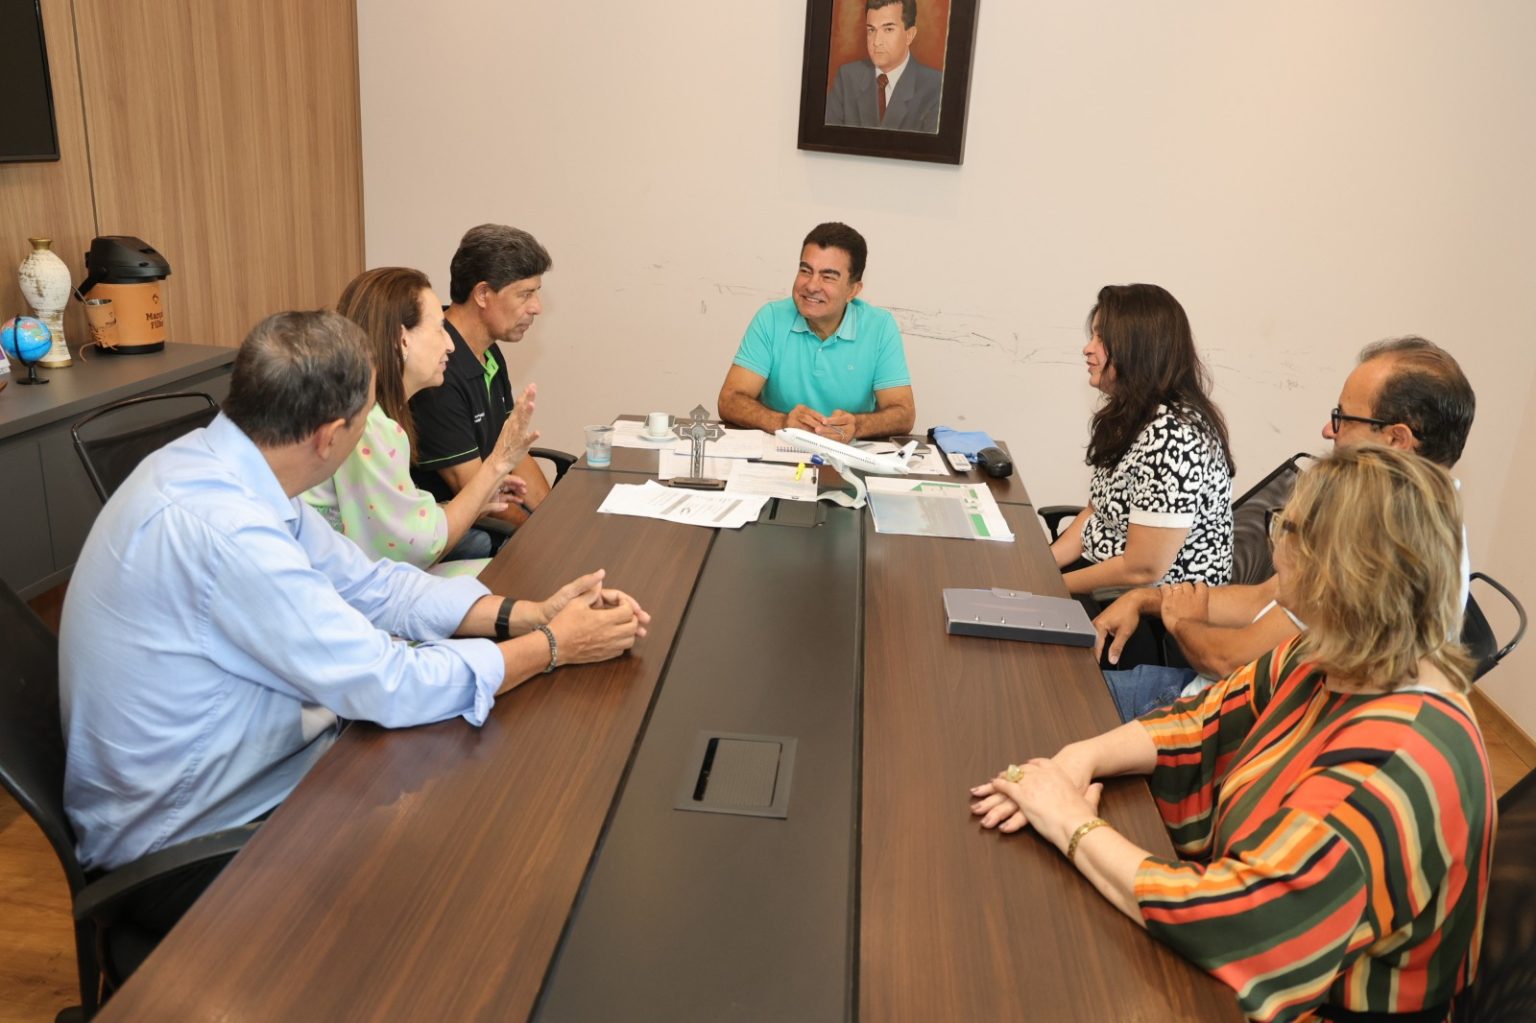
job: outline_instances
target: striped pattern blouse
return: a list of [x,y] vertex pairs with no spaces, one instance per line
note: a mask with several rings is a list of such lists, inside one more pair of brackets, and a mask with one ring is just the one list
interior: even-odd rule
[[1486,751],[1468,701],[1461,695],[1416,688],[1385,695],[1348,695],[1326,691],[1323,672],[1305,661],[1302,635],[1207,690],[1140,719],[1159,750],[1150,785],[1181,860],[1146,859],[1136,874],[1135,894],[1149,932],[1236,990],[1242,1010],[1257,1021],[1311,1019],[1325,1005],[1355,1012],[1440,1011],[1472,980],[1478,956],[1496,814]]

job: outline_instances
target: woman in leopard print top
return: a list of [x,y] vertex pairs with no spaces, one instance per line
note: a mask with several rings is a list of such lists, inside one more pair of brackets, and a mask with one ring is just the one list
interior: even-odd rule
[[1186,312],[1172,295],[1156,285],[1134,284],[1103,287],[1088,320],[1090,339],[1083,349],[1091,385],[1106,395],[1093,417],[1086,462],[1094,468],[1088,504],[1052,546],[1070,593],[1084,594],[1101,587],[1145,586],[1178,581],[1229,582],[1232,568],[1231,478],[1234,470],[1224,417],[1209,398],[1209,376],[1196,351]]

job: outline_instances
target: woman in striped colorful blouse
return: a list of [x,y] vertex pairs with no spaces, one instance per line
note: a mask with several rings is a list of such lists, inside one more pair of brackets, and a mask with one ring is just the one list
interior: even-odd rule
[[[1138,924],[1235,989],[1243,1011],[1256,1020],[1444,1020],[1453,997],[1471,982],[1477,961],[1496,814],[1485,748],[1467,698],[1469,661],[1451,637],[1459,633],[1461,510],[1456,488],[1445,471],[1416,456],[1378,446],[1340,449],[1303,475],[1272,536],[1282,603],[1310,625],[1309,630],[1204,692],[1044,759],[1030,761],[971,791],[982,825],[1012,833],[1028,824],[1059,847],[1107,899]],[[1170,861],[1139,848],[1097,817],[1098,776],[1146,774],[1180,858]]]

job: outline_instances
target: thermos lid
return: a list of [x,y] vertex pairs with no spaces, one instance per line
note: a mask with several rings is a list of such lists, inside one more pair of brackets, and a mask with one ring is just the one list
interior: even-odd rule
[[136,283],[163,279],[171,273],[169,264],[159,252],[139,238],[128,236],[103,236],[94,239],[85,257],[87,276],[80,289],[83,294],[96,284]]

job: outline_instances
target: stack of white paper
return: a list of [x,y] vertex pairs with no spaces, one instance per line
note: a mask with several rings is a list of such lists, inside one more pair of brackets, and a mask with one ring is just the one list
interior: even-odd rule
[[[933,443],[920,443],[908,461],[908,470],[910,474],[948,476],[954,474],[941,452]],[[869,454],[878,456],[898,453],[902,446],[893,440],[854,441],[854,446],[867,450]]]
[[[776,465],[747,460],[706,456],[702,473],[704,477],[726,481],[726,492],[796,500],[815,501],[817,494],[817,470],[809,467],[802,472],[792,465]],[[689,475],[691,471],[691,456],[663,450],[659,453],[657,477],[660,481]]]
[[956,483],[871,476],[866,478],[870,506],[877,532],[899,534],[994,540],[1012,542],[1014,537],[989,489],[982,483]]
[[[740,459],[759,459],[763,457],[766,442],[771,440],[770,435],[758,430],[746,430],[725,428],[723,437],[707,441],[705,445],[705,457]],[[671,448],[678,453],[692,455],[692,439],[678,439]]]
[[[933,443],[919,446],[908,462],[908,469],[911,474],[948,476],[953,474],[941,451]],[[793,464],[800,463],[809,463],[813,453],[796,447],[772,435],[765,434],[764,450],[761,457],[763,461]],[[899,453],[901,446],[893,441],[879,440],[875,441],[855,441],[854,446],[867,451],[873,456]]]
[[921,475],[949,476],[954,474],[943,455],[936,445],[930,444],[913,455],[908,464],[909,473]]
[[612,423],[614,430],[612,443],[616,447],[662,450],[672,449],[677,439],[670,431],[662,438],[654,439],[645,434],[645,423],[641,421],[618,419]]
[[[681,454],[666,448],[658,453],[657,479],[668,480],[678,477],[688,477],[691,473],[691,453]],[[739,460],[705,456],[702,472],[703,477],[724,480],[728,478],[733,466],[743,463]]]
[[732,460],[726,488],[727,493],[747,494],[794,500],[816,501],[818,473],[814,467],[806,467],[803,471],[795,466],[736,460]]
[[653,518],[683,524],[720,528],[738,528],[758,518],[768,498],[758,495],[673,489],[649,480],[639,485],[618,484],[614,486],[598,509],[599,513],[616,514]]
[[[762,457],[767,443],[773,439],[761,430],[723,428],[723,437],[706,441],[705,456],[711,458],[758,459]],[[614,429],[613,444],[618,447],[668,450],[691,456],[692,440],[679,438],[671,431],[663,438],[651,438],[645,432],[644,421],[617,419],[612,424]]]
[[811,452],[795,447],[787,442],[773,435],[763,434],[765,439],[763,452],[761,457],[763,461],[792,464],[808,464],[812,456]]

